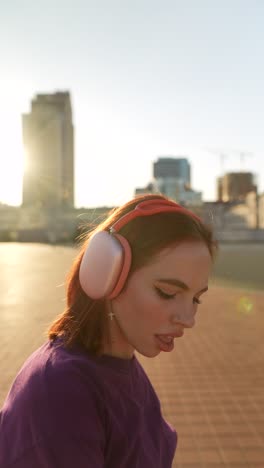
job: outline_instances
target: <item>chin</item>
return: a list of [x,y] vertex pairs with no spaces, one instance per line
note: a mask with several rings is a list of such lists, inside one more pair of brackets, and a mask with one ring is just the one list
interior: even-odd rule
[[141,350],[137,349],[137,352],[143,356],[145,357],[152,358],[156,357],[157,356],[161,353],[161,351],[156,349],[156,350],[151,351],[145,350]]

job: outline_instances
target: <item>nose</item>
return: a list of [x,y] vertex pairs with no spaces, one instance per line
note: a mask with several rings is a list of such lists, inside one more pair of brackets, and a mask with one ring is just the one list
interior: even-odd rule
[[175,324],[179,324],[186,328],[190,328],[194,327],[195,323],[195,310],[192,302],[192,304],[190,305],[182,305],[182,307],[173,314],[172,319],[172,323]]

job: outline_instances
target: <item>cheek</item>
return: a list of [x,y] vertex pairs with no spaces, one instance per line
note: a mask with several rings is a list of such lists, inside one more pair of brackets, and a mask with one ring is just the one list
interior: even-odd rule
[[160,317],[165,316],[164,312],[166,308],[162,305],[162,303],[151,288],[137,286],[137,289],[130,287],[124,292],[125,293],[120,295],[116,302],[117,306],[116,310],[118,313],[121,320],[131,324],[134,323],[138,327],[141,325],[151,325],[152,321],[157,321]]
[[156,328],[158,324],[162,324],[167,321],[170,313],[171,308],[168,303],[162,301],[157,295],[154,291],[150,290],[149,292],[143,291],[139,292],[135,298],[134,305],[134,311],[137,318],[138,323],[142,324],[143,327],[150,327]]
[[148,291],[146,291],[146,289],[137,288],[137,293],[132,296],[130,296],[131,300],[131,303],[133,307],[134,313],[139,316],[148,316],[157,306],[157,304],[154,296],[152,292]]

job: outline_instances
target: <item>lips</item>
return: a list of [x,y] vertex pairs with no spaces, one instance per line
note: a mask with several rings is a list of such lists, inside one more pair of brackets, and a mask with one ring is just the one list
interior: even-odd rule
[[161,335],[157,335],[157,336],[162,342],[166,343],[170,343],[174,338],[173,336]]
[[163,342],[168,342],[172,339],[180,337],[184,334],[184,330],[183,329],[179,329],[173,333],[163,334],[158,334],[154,336],[157,336],[163,340],[165,341]]
[[174,339],[172,336],[160,335],[155,335],[155,338],[158,346],[161,351],[168,352],[172,351],[174,347]]
[[156,341],[159,347],[162,351],[169,352],[173,350],[174,346],[174,338],[180,337],[184,334],[183,330],[180,330],[172,334],[167,334],[155,335]]

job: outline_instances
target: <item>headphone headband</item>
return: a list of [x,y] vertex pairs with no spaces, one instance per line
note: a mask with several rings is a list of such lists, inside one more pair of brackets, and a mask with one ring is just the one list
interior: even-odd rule
[[199,219],[195,214],[174,202],[166,199],[153,198],[139,203],[131,210],[114,223],[110,229],[110,233],[104,230],[95,233],[91,238],[81,261],[79,278],[81,286],[87,295],[94,299],[107,298],[112,299],[118,296],[122,290],[127,279],[130,270],[132,259],[132,253],[130,245],[126,238],[118,233],[121,228],[129,222],[137,217],[154,215],[159,213],[172,212],[184,213],[199,221]]
[[148,216],[164,212],[181,212],[188,215],[197,220],[200,221],[202,220],[192,212],[173,201],[161,199],[151,199],[142,202],[135,206],[135,208],[131,211],[122,216],[119,220],[116,221],[110,229],[110,232],[117,232],[125,225],[129,222],[137,217],[144,216]]

